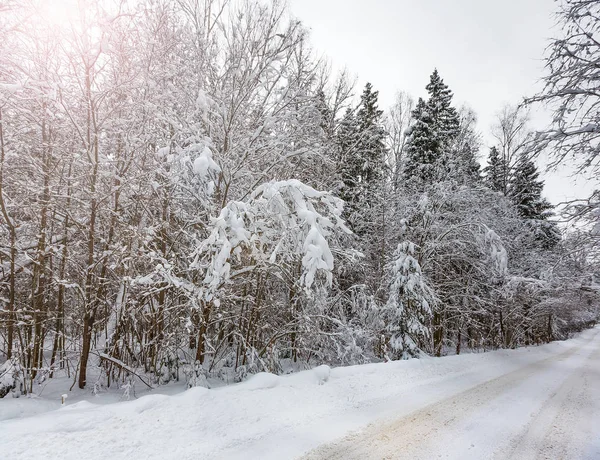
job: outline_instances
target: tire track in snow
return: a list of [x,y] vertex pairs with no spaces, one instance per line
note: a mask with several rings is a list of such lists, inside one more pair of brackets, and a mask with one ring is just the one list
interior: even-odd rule
[[550,396],[528,425],[527,430],[519,439],[515,440],[509,452],[497,456],[497,458],[515,458],[549,460],[570,459],[588,459],[592,460],[600,458],[600,446],[596,447],[593,452],[586,449],[591,440],[600,438],[600,426],[594,426],[594,412],[598,414],[598,396],[594,397],[593,391],[600,392],[600,347],[597,346],[584,364],[563,383],[559,389]]
[[[558,354],[533,363],[527,367],[516,370],[495,378],[420,409],[395,421],[381,424],[371,424],[363,431],[352,434],[336,443],[322,446],[310,452],[303,458],[307,460],[326,459],[362,459],[366,458],[397,459],[428,459],[434,456],[444,458],[491,458],[490,452],[484,457],[484,452],[470,451],[474,444],[457,446],[462,451],[460,457],[455,457],[456,450],[444,452],[444,444],[438,443],[445,437],[449,444],[458,444],[451,436],[454,432],[459,437],[469,419],[484,412],[483,410],[505,395],[513,396],[511,393],[526,381],[544,374],[554,372],[559,363],[562,363],[568,375],[558,373],[558,377],[562,381],[556,385],[562,388],[564,379],[575,381],[575,377],[589,354],[600,349],[597,331],[588,341]],[[534,457],[510,456],[504,449],[505,454],[497,458],[536,458]],[[502,452],[502,445],[497,446],[483,446],[489,450],[492,447],[498,452]],[[572,369],[564,364],[570,363],[571,359],[579,365]],[[531,433],[532,439],[540,435],[536,431]],[[521,439],[525,438],[521,431],[516,436]],[[551,387],[547,392],[556,393]],[[490,436],[490,442],[494,441],[494,436]],[[459,444],[465,439],[457,439]],[[503,442],[510,442],[510,437]]]

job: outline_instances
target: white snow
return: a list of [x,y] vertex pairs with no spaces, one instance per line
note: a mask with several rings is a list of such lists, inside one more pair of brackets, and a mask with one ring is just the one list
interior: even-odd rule
[[[600,458],[600,443],[594,433],[600,425],[600,390],[598,386],[600,371],[600,329],[592,329],[571,340],[537,347],[447,357],[439,359],[427,358],[331,369],[326,366],[286,376],[259,373],[243,383],[215,389],[194,388],[173,396],[153,394],[131,401],[105,405],[97,405],[84,401],[73,404],[70,399],[58,410],[10,419],[5,412],[11,408],[11,398],[0,400],[0,457],[12,459],[51,458],[87,460],[102,459],[275,459],[296,458],[322,445],[310,458],[381,458],[393,451],[392,458],[489,458],[490,453],[506,458],[531,458],[509,456],[517,448],[525,452],[537,452],[537,430],[562,442],[573,436],[581,450],[567,451],[567,458]],[[552,434],[557,424],[554,417],[566,407],[564,415],[571,429],[560,426],[563,432]],[[342,438],[355,430],[363,430],[337,444],[326,445]],[[404,440],[415,441],[406,447]]]
[[199,156],[194,160],[193,167],[194,173],[204,179],[212,172],[220,172],[221,170],[217,163],[213,160],[212,153],[209,147],[204,146]]

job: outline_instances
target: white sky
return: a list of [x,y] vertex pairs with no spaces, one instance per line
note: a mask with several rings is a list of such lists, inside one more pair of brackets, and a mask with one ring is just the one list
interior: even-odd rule
[[[365,82],[371,82],[380,95],[380,107],[386,109],[391,105],[397,91],[406,91],[415,98],[426,95],[425,86],[433,69],[437,67],[442,77],[454,93],[456,107],[466,103],[478,113],[479,128],[487,145],[491,145],[490,127],[498,110],[508,103],[515,104],[520,102],[524,96],[533,94],[541,87],[540,80],[543,74],[543,55],[549,39],[557,33],[553,29],[555,4],[554,0],[289,0],[290,9],[311,31],[311,42],[316,50],[330,59],[334,70],[346,67],[350,73],[358,76],[357,93],[361,92]],[[546,194],[555,204],[567,198],[587,196],[591,186],[580,179],[575,185],[565,172],[561,174],[546,174]],[[549,114],[532,113],[533,127],[542,128]],[[487,146],[481,152],[487,156]]]

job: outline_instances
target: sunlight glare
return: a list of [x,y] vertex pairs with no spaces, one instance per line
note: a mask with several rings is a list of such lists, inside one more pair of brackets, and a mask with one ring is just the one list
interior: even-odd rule
[[77,0],[40,0],[38,4],[38,12],[42,19],[50,25],[59,28],[66,27],[76,17],[78,9],[78,4]]

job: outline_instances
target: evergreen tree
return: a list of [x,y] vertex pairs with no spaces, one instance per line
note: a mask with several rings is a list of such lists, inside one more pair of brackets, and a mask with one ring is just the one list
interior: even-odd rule
[[338,158],[339,168],[342,184],[338,195],[345,201],[344,213],[347,219],[357,208],[359,196],[359,180],[361,167],[357,152],[358,126],[353,110],[348,107],[336,133],[336,141],[338,149]]
[[432,305],[434,301],[433,293],[424,278],[418,260],[414,257],[415,247],[410,241],[399,244],[394,254],[392,262],[387,266],[389,281],[389,296],[382,312],[386,322],[386,331],[390,336],[390,344],[395,358],[407,358],[417,356],[420,348],[430,337],[430,327],[432,311]]
[[539,179],[539,172],[531,159],[527,153],[522,153],[517,161],[514,174],[509,187],[509,195],[516,207],[520,216],[529,221],[534,226],[539,239],[544,247],[549,248],[555,246],[560,239],[560,233],[555,223],[548,220],[552,215],[553,206],[542,196],[544,181]]
[[427,103],[420,97],[412,114],[414,119],[414,123],[409,132],[409,136],[407,141],[406,162],[404,172],[406,180],[407,179],[424,183],[430,183],[434,181],[434,166],[439,155],[439,149],[438,140],[435,134],[435,129],[434,124],[427,107]]
[[326,98],[325,92],[321,89],[318,89],[316,96],[316,106],[320,116],[320,122],[319,124],[326,138],[330,139],[333,135],[333,115]]
[[378,91],[373,91],[371,83],[367,83],[361,97],[360,107],[357,113],[358,133],[358,149],[362,162],[360,174],[360,180],[365,189],[377,184],[383,177],[385,156],[386,151],[385,140],[386,134],[382,124],[382,119],[383,111],[378,108]]
[[346,203],[346,214],[348,221],[356,233],[362,232],[358,227],[363,225],[370,220],[365,215],[370,208],[374,208],[378,201],[378,194],[384,175],[386,147],[385,142],[385,131],[382,124],[382,112],[378,107],[378,91],[373,91],[371,83],[367,83],[363,92],[358,110],[355,116],[352,110],[348,109],[341,122],[337,135],[337,142],[339,150],[340,169],[343,183],[343,189],[340,194]]
[[452,105],[453,93],[440,77],[436,68],[430,78],[430,82],[426,87],[429,94],[428,107],[432,118],[436,124],[437,131],[442,147],[447,147],[459,132],[460,122],[459,116],[456,110]]
[[430,83],[426,86],[429,96],[427,103],[420,99],[413,113],[415,121],[407,143],[407,163],[405,169],[406,178],[420,185],[428,185],[447,175],[451,152],[454,142],[460,131],[460,120],[456,109],[451,105],[453,96],[451,91],[441,78],[436,68],[430,78]]
[[539,179],[539,173],[535,165],[528,155],[524,153],[520,155],[516,166],[515,173],[510,185],[509,194],[516,206],[521,216],[527,219],[540,219],[545,218],[546,212],[553,207],[542,197],[544,182]]
[[453,175],[460,183],[472,185],[481,181],[481,167],[477,159],[477,154],[479,150],[478,146],[470,143],[466,143],[460,145],[456,151],[454,156],[451,157],[450,164],[454,169],[453,171]]
[[497,148],[495,146],[490,149],[488,160],[488,165],[484,170],[486,183],[492,190],[506,194],[504,176],[505,167],[504,162]]

